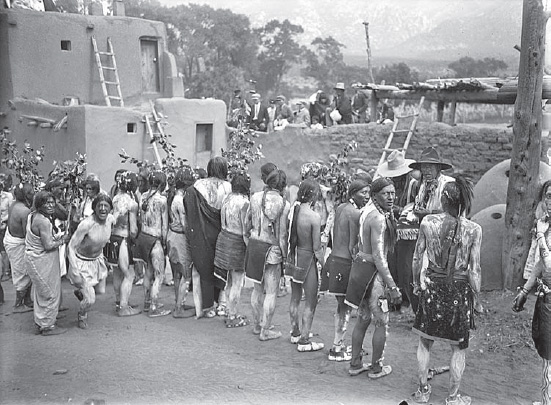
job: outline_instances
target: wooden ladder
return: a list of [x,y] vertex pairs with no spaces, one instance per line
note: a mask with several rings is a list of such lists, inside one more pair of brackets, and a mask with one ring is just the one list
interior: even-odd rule
[[146,130],[151,140],[155,155],[159,168],[163,168],[162,160],[160,156],[157,144],[157,137],[160,136],[164,137],[164,131],[162,127],[161,121],[159,116],[155,109],[154,103],[150,101],[150,104],[152,112],[152,117],[145,113],[143,121],[146,126]]
[[[416,110],[410,115],[395,116],[393,126],[386,143],[383,149],[383,152],[378,165],[380,165],[385,162],[388,153],[392,152],[394,150],[400,150],[405,154],[407,150],[412,137],[415,131],[421,109],[425,99],[424,95],[420,100]],[[400,148],[390,148],[395,134],[407,134],[403,146]],[[398,129],[398,127],[400,120],[410,119],[413,118],[410,125],[408,129]]]
[[[106,52],[99,51],[98,48],[95,36],[92,36],[92,43],[99,74],[103,95],[107,106],[112,106],[111,100],[115,100],[119,102],[119,107],[124,107],[124,103],[121,91],[119,76],[116,63],[115,54],[111,40],[111,38],[107,37],[108,51]],[[103,65],[101,56],[106,56],[110,62],[110,66]],[[109,81],[105,79],[105,71],[113,73],[108,76],[114,78],[114,80]],[[116,95],[111,95],[112,86],[116,88]]]

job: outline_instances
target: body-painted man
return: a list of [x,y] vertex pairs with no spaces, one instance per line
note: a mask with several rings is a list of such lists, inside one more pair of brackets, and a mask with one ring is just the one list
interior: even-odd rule
[[104,253],[109,264],[113,265],[113,284],[115,292],[116,308],[118,316],[130,316],[140,314],[140,310],[129,305],[129,301],[135,276],[133,265],[133,258],[131,250],[132,245],[131,241],[137,236],[138,230],[137,222],[138,206],[134,198],[131,194],[133,190],[137,188],[137,174],[125,171],[118,175],[118,181],[116,187],[116,193],[113,199],[113,211],[114,223],[109,243],[105,246]]
[[350,317],[351,307],[344,303],[353,258],[357,252],[357,245],[359,228],[360,210],[369,200],[370,184],[365,180],[353,180],[348,189],[349,201],[341,204],[336,210],[333,231],[333,247],[330,255],[323,270],[322,291],[327,291],[335,296],[337,301],[337,311],[335,315],[335,333],[333,345],[329,352],[329,361],[347,361],[351,360],[351,354],[343,344]]
[[175,307],[172,315],[176,318],[186,318],[194,315],[193,310],[185,308],[185,301],[192,276],[191,263],[191,255],[187,232],[187,219],[184,204],[184,197],[186,190],[196,181],[196,175],[191,168],[183,168],[178,171],[175,176],[175,193],[173,197],[168,200],[170,206],[169,217],[170,222],[167,239],[167,253],[173,274],[175,293]]
[[93,214],[81,221],[71,239],[68,247],[69,269],[68,275],[73,284],[77,287],[75,294],[80,301],[78,317],[78,327],[85,330],[88,326],[88,311],[95,302],[95,286],[107,277],[107,269],[103,252],[104,247],[110,239],[112,226],[114,222],[114,217],[110,212],[112,208],[112,201],[107,194],[99,193],[92,202]]
[[[441,199],[443,213],[427,215],[422,221],[413,260],[413,276],[415,292],[420,298],[413,329],[419,336],[419,344],[417,353],[419,377],[419,387],[413,398],[418,403],[428,403],[432,387],[427,383],[431,349],[434,341],[442,341],[451,345],[449,392],[446,401],[446,405],[467,405],[471,403],[471,398],[458,393],[465,366],[465,354],[469,344],[469,330],[474,328],[474,311],[481,283],[480,250],[483,229],[477,224],[463,217],[470,211],[473,184],[458,176],[454,182],[449,182],[443,187]],[[428,269],[423,269],[423,255],[428,258]]]
[[166,175],[160,171],[152,172],[149,178],[150,189],[141,195],[140,202],[141,228],[133,250],[134,260],[145,262],[144,287],[145,298],[144,307],[144,312],[149,312],[149,317],[167,316],[172,311],[163,308],[159,301],[159,295],[165,271],[165,256],[164,249],[166,245],[168,226],[168,217],[167,198],[162,194],[166,187]]
[[25,239],[27,220],[33,201],[34,191],[31,185],[26,183],[21,183],[15,187],[14,193],[16,201],[10,208],[8,218],[6,232],[4,238],[4,246],[11,265],[12,276],[12,280],[16,293],[16,301],[13,310],[14,313],[21,313],[33,310],[33,303],[31,297],[31,291],[32,283],[27,271],[25,260]]
[[[395,197],[395,190],[392,181],[387,178],[377,178],[371,185],[371,199],[364,209],[361,215],[358,247],[359,251],[353,261],[345,301],[349,305],[358,309],[358,318],[352,336],[352,356],[349,370],[349,374],[355,376],[367,370],[369,378],[379,378],[390,374],[392,370],[391,365],[383,365],[383,356],[387,336],[389,317],[389,309],[388,294],[392,304],[399,304],[401,300],[401,293],[391,275],[387,261],[388,250],[393,247],[396,237],[395,225],[392,209]],[[363,364],[361,350],[366,331],[373,319],[375,326],[372,339],[372,364]]]
[[[285,272],[292,280],[291,284],[292,290],[290,307],[291,333],[291,342],[296,343],[298,352],[309,352],[323,349],[324,343],[310,341],[310,332],[318,300],[318,288],[319,284],[317,262],[323,267],[325,260],[321,240],[321,222],[320,215],[311,208],[320,195],[320,186],[314,179],[306,179],[301,182],[297,195],[297,199],[291,212],[289,235],[289,251],[288,258],[292,266],[288,266]],[[304,293],[305,303],[302,316],[302,322],[299,322],[299,307],[301,298]]]
[[249,211],[250,236],[246,254],[245,265],[247,277],[255,283],[251,298],[254,325],[253,332],[262,341],[280,338],[282,332],[271,330],[271,321],[275,311],[276,299],[282,268],[282,264],[286,259],[288,230],[287,229],[287,220],[290,207],[288,202],[282,196],[286,186],[286,174],[281,170],[274,170],[267,177],[265,190],[256,193],[251,196]]
[[232,192],[224,200],[221,210],[221,231],[218,237],[214,262],[215,268],[215,275],[221,284],[221,288],[226,290],[228,318],[226,320],[226,327],[230,328],[246,326],[249,322],[245,316],[238,314],[238,309],[244,278],[246,245],[248,241],[249,226],[247,222],[248,218],[250,183],[250,177],[245,174],[235,174],[232,179]]

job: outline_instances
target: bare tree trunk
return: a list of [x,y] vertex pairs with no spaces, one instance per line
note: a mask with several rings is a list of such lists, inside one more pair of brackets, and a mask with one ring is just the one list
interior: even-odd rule
[[510,290],[521,284],[523,270],[527,257],[531,240],[530,232],[535,212],[541,149],[542,95],[545,32],[546,18],[541,0],[523,0],[523,16],[518,88],[515,106],[513,129],[514,136],[507,195],[507,205],[505,217],[506,233],[504,238],[502,254],[502,267],[504,287]]
[[368,28],[369,24],[368,22],[363,22],[364,26],[365,26],[366,38],[366,49],[368,60],[368,79],[370,83],[375,83],[373,75],[372,62],[371,49],[370,45],[369,30]]

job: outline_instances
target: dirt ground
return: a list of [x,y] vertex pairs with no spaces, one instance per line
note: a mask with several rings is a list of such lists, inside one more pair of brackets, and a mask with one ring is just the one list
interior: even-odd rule
[[[314,340],[325,342],[325,350],[312,353],[299,353],[289,339],[290,324],[288,314],[289,296],[278,298],[274,323],[284,336],[276,341],[261,342],[253,335],[251,326],[233,329],[225,329],[222,318],[204,319],[175,319],[170,316],[150,319],[143,314],[128,318],[118,318],[114,311],[114,295],[109,279],[106,294],[99,296],[89,316],[89,331],[76,328],[77,301],[68,282],[63,282],[64,305],[70,308],[59,321],[60,326],[70,328],[66,334],[50,337],[35,335],[32,313],[11,314],[15,293],[10,281],[2,283],[7,301],[0,309],[0,404],[74,403],[79,404],[223,404],[365,404],[396,405],[409,398],[416,387],[416,359],[417,337],[411,331],[412,317],[392,313],[384,363],[392,365],[394,373],[379,380],[370,380],[365,374],[355,377],[347,376],[348,363],[328,362],[327,355],[333,336],[333,313],[337,302],[330,295],[321,298],[313,324]],[[533,347],[529,332],[534,296],[530,297],[525,311],[517,315],[510,310],[513,293],[493,292],[481,295],[487,312],[478,319],[478,329],[472,333],[461,392],[472,396],[474,404],[530,404],[539,397],[541,361]],[[447,393],[448,372],[432,379],[432,404],[442,404]],[[431,365],[447,365],[451,351],[445,344],[435,343]],[[171,306],[173,299],[172,287],[163,286],[161,297],[166,306]],[[250,316],[250,288],[243,290],[242,312]],[[142,306],[143,290],[135,285],[130,302]],[[371,353],[371,326],[363,346]],[[348,343],[356,319],[352,319],[347,337]],[[57,370],[67,370],[65,374],[56,374]]]

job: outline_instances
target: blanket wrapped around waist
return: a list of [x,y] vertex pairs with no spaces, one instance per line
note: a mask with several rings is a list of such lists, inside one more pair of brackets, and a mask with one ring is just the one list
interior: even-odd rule
[[322,272],[321,291],[326,291],[332,294],[340,296],[345,296],[349,280],[352,263],[352,259],[338,257],[331,254],[328,258]]
[[224,287],[227,280],[227,275],[229,270],[238,271],[244,271],[245,267],[245,261],[246,247],[242,235],[235,234],[222,229],[217,239],[214,263],[215,267],[214,276],[224,282]]
[[153,248],[156,242],[161,239],[143,232],[140,233],[135,241],[135,243],[132,247],[132,254],[133,260],[137,261],[141,261],[146,263],[150,261],[150,255]]
[[272,245],[271,243],[266,242],[251,238],[249,241],[246,251],[245,260],[245,267],[246,277],[257,283],[261,283],[263,279],[265,265],[267,256]]
[[354,308],[358,308],[364,297],[372,285],[376,275],[377,275],[377,270],[371,256],[360,252],[357,254],[352,263],[348,285],[346,290],[345,303]]
[[532,337],[538,353],[542,359],[551,360],[551,293],[543,294],[541,291],[536,301],[532,323]]
[[120,249],[123,241],[126,241],[127,251],[128,256],[129,264],[133,264],[134,260],[133,257],[132,244],[128,238],[117,235],[111,235],[110,240],[104,247],[103,252],[105,258],[109,264],[114,265],[118,265]]
[[284,271],[285,275],[291,278],[295,283],[303,284],[309,272],[313,267],[316,272],[315,265],[316,265],[314,252],[306,249],[296,248],[296,256],[294,260],[290,262],[285,263],[285,267]]

